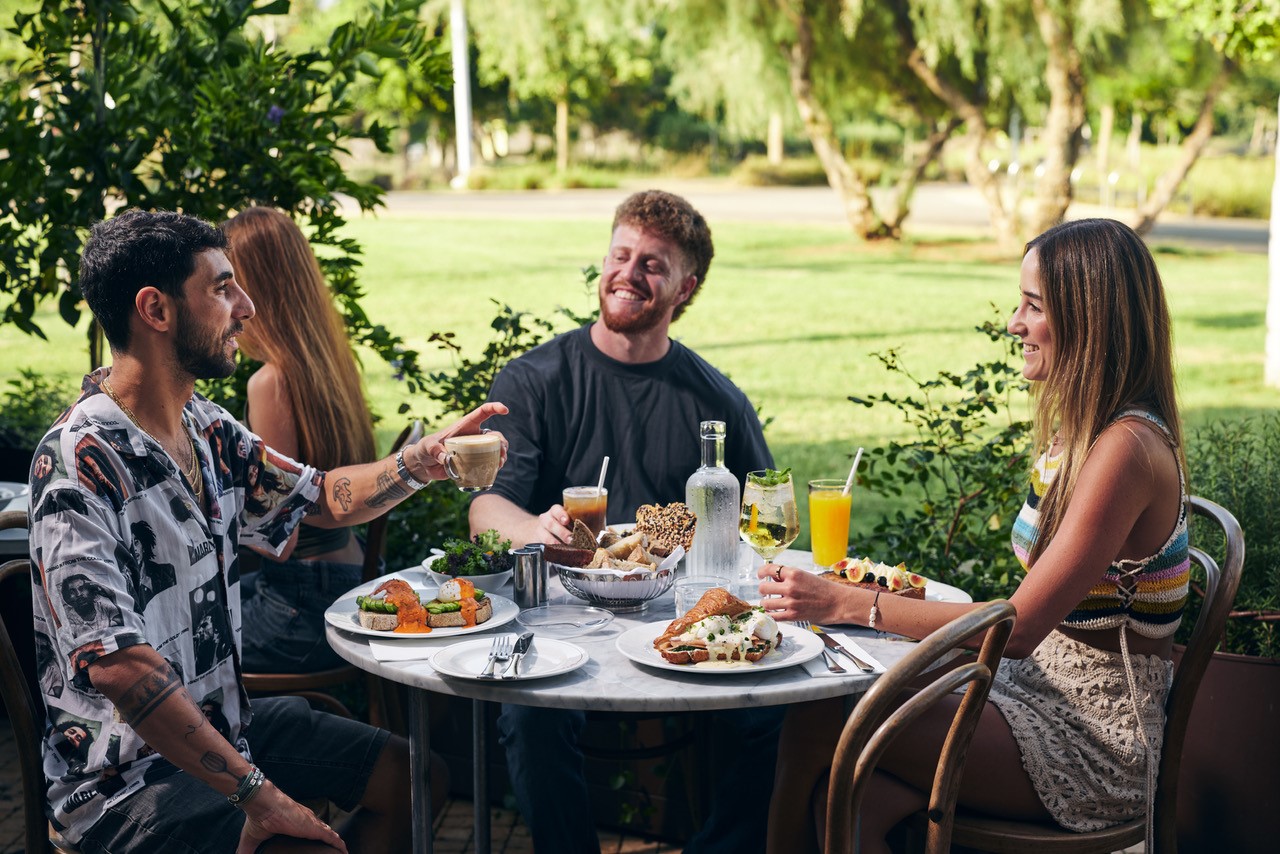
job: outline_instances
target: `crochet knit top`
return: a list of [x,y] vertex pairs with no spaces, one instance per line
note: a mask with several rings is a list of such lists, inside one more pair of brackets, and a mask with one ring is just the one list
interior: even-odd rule
[[[1161,638],[1173,635],[1178,627],[1187,601],[1190,566],[1188,547],[1187,504],[1185,477],[1179,464],[1180,508],[1178,520],[1171,534],[1158,552],[1141,560],[1121,559],[1111,564],[1081,603],[1074,608],[1063,621],[1063,627],[1090,630],[1099,630],[1127,626],[1139,635],[1150,638]],[[1039,503],[1057,474],[1062,458],[1045,453],[1035,463],[1027,498],[1012,528],[1013,551],[1024,569],[1028,569],[1028,557],[1039,532]],[[1115,418],[1138,417],[1146,419],[1171,438],[1168,428],[1156,415],[1145,410],[1134,409],[1122,412]]]

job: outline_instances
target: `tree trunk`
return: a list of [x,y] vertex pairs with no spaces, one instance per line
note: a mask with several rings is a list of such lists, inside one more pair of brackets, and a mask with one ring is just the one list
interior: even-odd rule
[[569,162],[569,106],[567,96],[563,96],[556,101],[555,141],[556,147],[556,169],[558,173],[564,173],[568,170]]
[[796,29],[796,39],[794,45],[778,45],[787,64],[791,91],[808,138],[822,165],[830,186],[840,195],[847,219],[855,235],[864,240],[900,237],[891,232],[876,214],[866,186],[844,156],[832,123],[813,90],[811,71],[813,40],[811,25],[805,10],[786,3],[786,10]]
[[[1275,147],[1276,170],[1272,193],[1271,204],[1269,255],[1269,296],[1267,312],[1267,328],[1265,364],[1265,384],[1275,387],[1280,387],[1280,144]],[[1278,102],[1278,116],[1280,116],[1280,102]]]
[[1100,106],[1100,121],[1096,144],[1096,167],[1099,175],[1104,175],[1110,170],[1110,151],[1114,135],[1115,121],[1115,108],[1113,103],[1109,102]]
[[1016,203],[1011,211],[1006,209],[997,180],[988,168],[981,153],[990,129],[980,106],[969,100],[961,89],[942,77],[928,63],[916,37],[907,0],[890,0],[890,7],[900,39],[904,62],[923,84],[967,126],[969,146],[965,169],[968,182],[979,190],[987,204],[993,228],[999,245],[1008,252],[1016,249],[1019,243],[1017,209]]
[[1141,143],[1143,123],[1144,119],[1141,112],[1134,110],[1131,116],[1131,123],[1126,142],[1126,153],[1129,169],[1136,172],[1140,171],[1141,157]]
[[1060,18],[1050,9],[1047,0],[1034,0],[1032,7],[1043,40],[1047,48],[1045,81],[1050,93],[1050,101],[1042,139],[1045,146],[1044,172],[1037,184],[1035,211],[1032,224],[1034,232],[1038,234],[1061,222],[1073,198],[1071,175],[1078,159],[1082,129],[1085,118],[1084,80],[1079,52],[1075,48],[1071,20],[1065,15]]
[[1235,65],[1229,60],[1224,60],[1221,68],[1204,94],[1198,118],[1191,132],[1183,141],[1180,156],[1158,180],[1152,194],[1139,209],[1134,229],[1140,234],[1146,234],[1154,225],[1159,215],[1173,198],[1177,190],[1199,157],[1213,132],[1213,110],[1216,102],[1235,71]]
[[893,233],[901,233],[903,223],[910,211],[910,203],[916,187],[928,166],[938,159],[947,140],[962,123],[958,117],[952,116],[942,126],[933,128],[927,139],[925,149],[919,158],[905,169],[895,185],[893,200],[893,214],[885,219],[888,227]]
[[1265,107],[1258,105],[1255,109],[1253,128],[1247,152],[1251,156],[1261,156],[1264,152],[1264,142],[1269,118]]
[[769,116],[767,129],[766,144],[767,160],[770,165],[781,165],[784,159],[784,126],[782,114],[778,111],[772,111]]

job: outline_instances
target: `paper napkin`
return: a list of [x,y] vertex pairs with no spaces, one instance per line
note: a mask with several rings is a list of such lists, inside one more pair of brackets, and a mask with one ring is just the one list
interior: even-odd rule
[[[839,677],[871,675],[863,672],[847,657],[834,650],[828,650],[839,664],[847,671],[843,674],[833,673],[828,670],[823,655],[813,658],[802,665],[812,677]],[[829,636],[862,660],[873,666],[876,674],[884,673],[886,668],[848,635],[836,632],[827,632]]]
[[396,662],[425,660],[430,658],[439,650],[443,648],[441,642],[428,640],[408,640],[386,641],[372,639],[368,642],[370,651],[378,662]]

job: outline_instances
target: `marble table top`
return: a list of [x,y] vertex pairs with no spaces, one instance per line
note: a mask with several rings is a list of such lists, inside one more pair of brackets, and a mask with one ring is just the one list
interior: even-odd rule
[[[641,623],[657,623],[655,638],[675,615],[673,595],[669,592],[638,613],[618,613],[607,627],[566,640],[586,651],[591,659],[577,670],[557,676],[520,681],[502,681],[461,679],[439,675],[426,660],[379,662],[370,651],[368,637],[343,631],[331,625],[326,627],[329,643],[341,657],[358,667],[403,684],[460,697],[543,707],[632,712],[674,712],[785,704],[865,692],[876,678],[851,668],[849,675],[813,677],[801,665],[756,673],[691,671],[687,674],[637,664],[623,655],[614,645],[619,634]],[[909,652],[913,642],[859,628],[843,629],[886,667],[891,667]],[[524,630],[517,621],[489,632],[467,635],[461,638],[418,641],[425,657],[451,643]],[[554,575],[550,585],[551,604],[587,604],[566,592]],[[780,556],[777,562],[805,566],[812,560],[808,552],[790,551]],[[510,596],[510,587],[495,593]]]

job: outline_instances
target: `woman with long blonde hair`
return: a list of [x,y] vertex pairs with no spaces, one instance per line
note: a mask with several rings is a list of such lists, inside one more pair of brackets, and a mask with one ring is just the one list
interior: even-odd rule
[[[287,214],[268,208],[252,206],[221,225],[230,242],[228,253],[238,281],[254,302],[257,314],[245,323],[238,342],[244,354],[264,364],[249,379],[245,423],[273,449],[323,470],[377,459],[370,412],[363,393],[360,374],[341,318],[306,237]],[[364,551],[351,529],[320,529],[302,523],[293,555],[285,561],[262,560],[262,570],[244,584],[242,665],[248,672],[309,672],[341,664],[324,638],[323,612],[339,595],[360,583]]]
[[[1063,223],[1032,240],[1026,247],[1020,278],[1020,300],[1007,328],[1023,341],[1023,374],[1034,386],[1036,460],[1026,501],[1012,527],[1012,546],[1027,573],[1010,600],[1017,610],[1016,624],[968,754],[958,803],[1006,819],[1049,820],[1079,832],[1104,828],[1141,816],[1151,805],[1172,668],[1170,648],[1185,605],[1189,575],[1185,462],[1173,378],[1170,319],[1155,261],[1138,235],[1116,220],[1096,219]],[[831,583],[803,570],[767,564],[762,570],[760,591],[777,618],[867,626],[875,606],[875,628],[921,639],[973,605],[909,600]],[[828,767],[845,716],[839,700],[795,706],[784,725],[768,833],[770,851],[815,850],[810,799]],[[876,772],[874,809],[863,808],[859,828],[863,851],[887,851],[884,836],[897,822],[925,806],[939,753],[960,696],[954,694],[895,740]],[[816,808],[825,808],[825,789]]]

